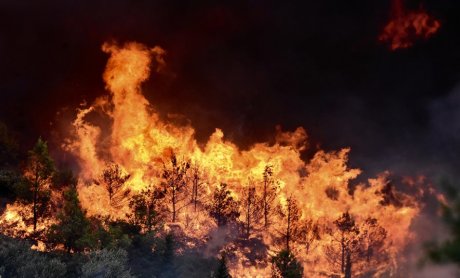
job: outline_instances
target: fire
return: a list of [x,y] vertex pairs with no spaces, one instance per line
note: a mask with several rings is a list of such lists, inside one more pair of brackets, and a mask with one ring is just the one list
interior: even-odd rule
[[[105,216],[115,219],[126,219],[131,212],[129,198],[148,189],[150,196],[161,196],[164,203],[160,211],[167,223],[166,229],[184,237],[189,248],[203,248],[203,254],[215,256],[221,249],[230,252],[229,263],[234,277],[268,277],[271,272],[270,258],[286,246],[299,259],[308,277],[339,276],[344,272],[344,258],[354,275],[391,275],[397,273],[400,263],[404,261],[402,252],[414,237],[410,226],[422,207],[413,196],[394,190],[387,172],[358,185],[354,180],[361,174],[361,170],[347,166],[350,148],[330,152],[319,150],[308,162],[301,159],[302,152],[308,148],[307,133],[301,126],[292,132],[283,132],[279,127],[273,144],[261,142],[246,150],[240,150],[237,145],[227,140],[222,130],[216,129],[204,144],[197,143],[193,126],[174,124],[160,116],[142,93],[141,85],[149,78],[152,63],[159,72],[165,67],[164,50],[159,47],[149,48],[141,44],[131,42],[121,46],[114,43],[105,43],[101,49],[110,55],[103,77],[109,94],[96,99],[92,105],[81,107],[71,126],[72,134],[61,146],[77,158],[80,165],[78,192],[82,204],[88,216]],[[220,190],[227,203],[239,206],[239,213],[229,212],[238,223],[246,223],[244,237],[237,227],[227,227],[212,218],[208,212],[211,200]],[[10,205],[0,219],[0,226],[20,222],[19,229],[30,233],[30,226],[24,223],[21,213],[31,213],[18,204]],[[186,193],[181,197],[173,196],[169,200],[161,189],[166,186],[175,193]],[[367,257],[363,260],[363,250],[367,250]],[[347,256],[342,255],[343,250],[347,250]]]
[[[232,197],[239,202],[243,201],[243,191],[251,184],[261,193],[264,181],[264,171],[270,166],[272,179],[277,188],[274,204],[285,208],[289,199],[294,195],[299,209],[299,221],[305,221],[322,227],[318,238],[309,243],[293,243],[291,248],[308,270],[309,276],[317,276],[321,273],[338,274],[341,270],[329,263],[325,255],[328,247],[337,235],[328,231],[333,229],[334,221],[347,211],[354,216],[358,226],[366,224],[367,219],[375,219],[386,231],[385,249],[389,256],[375,265],[376,273],[397,271],[400,253],[413,237],[409,227],[421,208],[409,195],[399,194],[398,205],[385,200],[384,190],[388,183],[388,174],[383,174],[367,184],[359,184],[350,193],[350,184],[362,172],[358,169],[350,169],[347,165],[349,149],[332,152],[318,151],[310,161],[306,162],[301,159],[301,152],[307,148],[307,132],[301,127],[292,132],[282,132],[279,128],[275,144],[257,143],[248,150],[241,151],[235,144],[226,140],[222,130],[217,128],[202,147],[194,137],[194,129],[190,126],[178,126],[163,120],[142,94],[141,85],[149,76],[151,62],[155,59],[159,71],[165,65],[163,57],[166,52],[158,47],[151,49],[139,43],[128,43],[123,46],[112,44],[104,44],[103,49],[110,57],[103,77],[111,96],[98,98],[91,107],[81,108],[73,124],[74,136],[63,146],[79,159],[81,168],[79,194],[85,208],[90,215],[108,215],[114,218],[124,218],[129,209],[125,206],[118,209],[110,208],[106,191],[96,183],[107,161],[119,165],[130,177],[124,186],[133,192],[138,192],[152,185],[160,187],[162,180],[162,170],[168,162],[172,153],[181,160],[188,160],[202,172],[203,198],[201,205],[207,201],[220,183],[227,183]],[[205,243],[206,235],[210,236],[217,227],[201,206],[197,209],[186,203],[184,208],[178,211],[176,223],[187,236]],[[243,264],[245,249],[238,249],[234,243],[226,243],[236,249],[236,259],[231,262],[232,270],[237,277],[266,275],[271,270],[266,257],[251,265]],[[259,238],[270,247],[269,255],[280,248],[275,239],[284,222],[280,216],[274,216],[264,232],[261,223],[255,223],[254,231],[250,238]],[[91,119],[97,114],[109,118],[109,126],[97,125]],[[366,273],[366,262],[357,262],[354,267],[355,274]],[[187,177],[190,185],[193,178]]]
[[383,31],[379,38],[380,41],[388,44],[390,49],[393,50],[408,48],[412,46],[417,39],[427,39],[433,36],[438,31],[441,26],[441,22],[428,14],[425,10],[421,9],[414,11],[405,12],[403,5],[402,0],[393,0],[393,16],[389,23],[385,26]]

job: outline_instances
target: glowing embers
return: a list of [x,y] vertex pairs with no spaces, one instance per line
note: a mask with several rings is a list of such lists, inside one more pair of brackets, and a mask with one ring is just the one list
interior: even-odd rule
[[416,41],[420,39],[428,39],[434,35],[438,31],[441,26],[441,22],[429,14],[422,8],[415,11],[405,11],[402,0],[393,0],[393,8],[392,17],[389,23],[384,27],[383,31],[379,37],[379,41],[380,41],[388,45],[391,50],[404,49],[413,46]]

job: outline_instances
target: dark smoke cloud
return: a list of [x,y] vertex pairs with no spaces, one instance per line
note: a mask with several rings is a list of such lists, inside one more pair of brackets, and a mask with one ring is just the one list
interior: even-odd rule
[[[49,138],[52,131],[62,124],[63,113],[56,115],[64,106],[69,112],[83,100],[91,101],[105,92],[101,78],[107,57],[99,48],[104,41],[116,39],[120,41],[135,40],[152,46],[159,45],[168,51],[166,73],[153,75],[144,87],[147,97],[165,115],[169,113],[186,115],[197,129],[198,136],[202,141],[217,127],[223,128],[228,137],[244,147],[258,141],[273,139],[277,123],[289,130],[302,125],[307,129],[312,146],[318,145],[329,150],[348,146],[352,147],[351,162],[353,166],[362,168],[371,176],[385,169],[401,174],[429,171],[435,176],[442,171],[450,172],[458,166],[454,156],[458,151],[458,99],[453,88],[459,81],[459,19],[457,13],[460,3],[454,0],[424,1],[424,7],[443,22],[440,32],[429,41],[419,43],[407,50],[390,52],[376,40],[389,15],[391,1],[303,1],[268,3],[264,1],[133,1],[123,0],[101,1],[49,1],[0,1],[0,118],[21,135],[21,141],[28,147],[39,134]],[[417,8],[419,1],[406,1],[408,8]]]

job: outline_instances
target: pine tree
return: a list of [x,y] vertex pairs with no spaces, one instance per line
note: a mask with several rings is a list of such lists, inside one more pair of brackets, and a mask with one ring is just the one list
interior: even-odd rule
[[38,219],[47,211],[50,198],[50,194],[49,185],[54,172],[55,172],[54,162],[49,155],[47,143],[40,138],[39,138],[33,149],[29,151],[29,155],[26,167],[25,168],[25,178],[27,179],[29,187],[29,191],[31,191],[33,207],[33,230],[36,231]]
[[103,171],[98,183],[102,183],[105,188],[108,192],[110,205],[115,208],[120,208],[123,204],[123,202],[129,193],[129,191],[123,187],[130,177],[130,175],[124,172],[118,164],[109,164]]
[[[325,248],[327,259],[347,278],[352,277],[353,273],[360,270],[364,271],[367,275],[371,275],[380,262],[388,259],[385,248],[385,241],[387,233],[385,229],[379,225],[375,218],[368,218],[362,223],[356,223],[355,218],[349,212],[345,212],[337,219],[333,222],[337,230],[331,231],[332,239],[331,244]],[[359,266],[365,266],[365,269],[355,269]]]
[[218,266],[216,271],[215,272],[212,277],[215,278],[231,278],[232,276],[230,275],[228,267],[227,268],[226,258],[225,254],[222,254],[218,262]]
[[157,204],[160,199],[164,197],[164,193],[150,185],[150,187],[133,196],[131,200],[129,205],[132,211],[130,218],[131,222],[145,232],[151,232],[159,228],[161,220],[158,213],[157,208]]
[[90,231],[90,224],[85,215],[85,213],[82,209],[78,198],[78,194],[75,187],[71,187],[66,191],[64,193],[64,203],[61,212],[57,215],[58,223],[51,226],[48,236],[48,240],[52,243],[57,244],[62,243],[67,252],[71,252],[72,251],[77,252],[81,251],[90,244],[85,240],[88,240]]
[[303,268],[301,264],[294,256],[290,251],[286,250],[281,250],[276,256],[272,258],[273,269],[272,273],[273,277],[278,278],[303,278]]
[[222,183],[214,192],[212,201],[209,210],[210,216],[215,219],[219,227],[227,225],[229,223],[236,221],[240,214],[238,210],[239,203],[231,196],[231,193],[226,183]]
[[249,239],[250,236],[256,225],[260,223],[263,215],[260,199],[256,191],[256,187],[252,185],[248,185],[250,186],[245,187],[242,193],[242,217],[244,232],[245,239]]
[[281,231],[282,238],[284,239],[285,245],[286,250],[290,251],[290,243],[297,240],[300,235],[299,230],[300,225],[299,221],[301,216],[301,212],[298,207],[297,202],[291,195],[286,201],[285,205],[279,207],[278,211],[280,216],[284,221],[284,226],[283,231]]
[[263,177],[263,184],[262,197],[261,202],[262,200],[262,206],[264,221],[264,227],[267,228],[270,224],[270,218],[275,198],[278,191],[275,181],[273,177],[273,166],[267,165],[264,170]]
[[186,197],[182,196],[187,185],[186,174],[190,167],[190,162],[186,161],[179,162],[175,154],[172,154],[170,161],[170,166],[164,165],[163,175],[162,176],[164,180],[163,186],[166,193],[169,198],[171,206],[171,217],[172,222],[176,222],[177,218],[177,214],[183,207],[178,206],[181,201]]
[[196,212],[199,203],[204,190],[205,180],[203,179],[204,173],[200,167],[197,163],[195,163],[191,166],[190,170],[191,174],[192,192],[191,191],[192,195],[191,202],[194,207],[194,211]]

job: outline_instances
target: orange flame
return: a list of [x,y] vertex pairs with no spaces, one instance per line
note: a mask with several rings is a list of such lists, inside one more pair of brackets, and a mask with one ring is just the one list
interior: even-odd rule
[[[306,225],[317,222],[319,236],[314,238],[314,242],[293,242],[290,247],[311,277],[342,275],[341,271],[327,259],[326,253],[331,251],[337,235],[333,233],[334,222],[346,212],[352,214],[358,227],[368,225],[368,219],[375,219],[386,231],[386,240],[383,247],[388,253],[387,258],[373,265],[374,273],[395,273],[402,259],[400,254],[414,236],[410,229],[411,224],[420,211],[420,207],[415,198],[403,193],[393,192],[388,179],[388,173],[384,173],[364,184],[352,184],[362,170],[347,167],[349,149],[329,152],[319,150],[310,161],[303,161],[300,154],[308,147],[306,131],[300,127],[292,132],[283,132],[278,128],[274,144],[257,143],[247,150],[241,150],[233,143],[225,139],[223,131],[217,128],[204,145],[199,145],[194,136],[195,131],[190,125],[180,126],[162,119],[142,94],[141,84],[149,78],[152,60],[156,62],[158,71],[165,67],[165,51],[158,47],[150,48],[138,43],[128,43],[122,46],[105,43],[101,49],[110,55],[103,77],[111,96],[98,98],[91,106],[81,108],[72,124],[73,137],[66,140],[62,147],[75,155],[81,168],[78,189],[82,205],[89,215],[100,215],[123,219],[130,211],[126,202],[116,207],[111,205],[110,195],[100,181],[101,174],[109,162],[119,166],[121,172],[127,173],[123,192],[133,194],[151,186],[159,187],[163,181],[162,170],[173,152],[178,158],[190,161],[191,173],[200,173],[203,199],[203,204],[211,199],[213,191],[222,183],[226,183],[235,201],[242,202],[249,186],[256,192],[263,190],[267,166],[271,169],[271,177],[277,189],[272,210],[285,209],[290,199],[295,197],[298,208],[298,220]],[[267,256],[248,262],[249,247],[239,247],[237,242],[220,242],[220,248],[233,248],[236,258],[230,262],[232,274],[238,277],[270,277],[269,256],[284,247],[276,241],[285,224],[285,218],[274,214],[269,226],[254,222],[253,234],[249,236],[249,240],[260,240],[268,249]],[[182,207],[178,212],[175,223],[169,223],[167,229],[179,228],[187,237],[195,240],[188,243],[189,247],[221,241],[217,225],[201,205],[198,210],[185,201]],[[29,231],[30,227],[24,223],[20,214],[24,207],[13,203],[0,218],[0,227],[20,222],[19,230]],[[356,262],[352,268],[355,275],[363,274],[371,266],[369,262]],[[194,175],[187,177],[188,187],[192,182]],[[103,125],[104,119],[109,119],[109,124]],[[239,220],[245,220],[242,213]]]
[[[383,204],[382,190],[388,183],[386,174],[370,180],[368,184],[359,184],[351,194],[349,184],[362,172],[358,169],[349,169],[347,164],[349,149],[333,152],[320,151],[307,163],[301,159],[301,153],[306,147],[307,134],[302,127],[292,132],[279,131],[274,144],[258,143],[243,152],[234,144],[226,140],[222,131],[217,128],[201,148],[195,140],[193,127],[173,125],[161,119],[142,94],[140,86],[149,76],[153,57],[160,68],[165,66],[163,58],[164,52],[159,46],[152,49],[137,43],[127,43],[123,47],[113,44],[103,44],[103,50],[111,55],[104,74],[105,86],[111,93],[110,98],[98,98],[91,107],[81,109],[73,124],[75,138],[67,141],[65,147],[79,158],[83,183],[78,188],[83,207],[92,215],[103,214],[122,219],[129,208],[114,210],[110,207],[104,189],[93,181],[98,179],[107,159],[119,165],[132,175],[125,186],[135,192],[152,185],[158,186],[161,181],[161,171],[171,152],[198,165],[206,175],[205,190],[207,196],[221,182],[228,183],[234,199],[241,200],[240,190],[252,181],[260,189],[265,167],[272,164],[273,175],[280,189],[275,202],[282,206],[290,195],[298,199],[302,219],[309,219],[329,227],[343,213],[347,211],[356,216],[356,222],[361,224],[370,217],[375,218],[387,231],[386,249],[390,251],[390,259],[380,264],[379,271],[397,269],[400,253],[413,236],[409,227],[421,208],[410,196],[399,194],[402,205]],[[292,248],[311,275],[322,273],[334,274],[339,272],[326,262],[324,254],[326,246],[334,239],[331,234],[323,233],[316,248],[307,251],[305,245],[295,244]],[[204,211],[195,212],[187,207],[178,214],[178,224],[189,237],[202,238],[216,227]],[[269,273],[269,267],[242,265],[243,255],[237,255],[238,259],[231,264],[233,273],[240,278],[250,273],[254,277]],[[271,253],[278,248],[272,239],[283,219],[277,219],[262,236],[264,242],[271,245]],[[93,124],[89,116],[97,111],[111,118],[110,128]],[[330,198],[326,193],[329,188],[334,188],[335,198]],[[357,265],[357,274],[363,267]]]
[[408,12],[404,11],[402,0],[394,0],[393,5],[393,16],[389,23],[385,26],[383,31],[379,38],[380,41],[388,44],[390,49],[393,50],[408,48],[412,46],[417,39],[427,39],[433,36],[438,31],[441,26],[441,22],[428,14],[422,9]]

